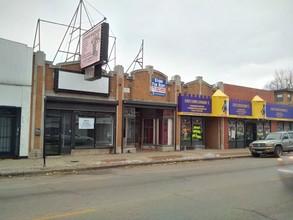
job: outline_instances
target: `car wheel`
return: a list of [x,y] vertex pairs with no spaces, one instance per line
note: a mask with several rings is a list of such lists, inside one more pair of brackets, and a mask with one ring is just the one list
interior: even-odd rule
[[274,156],[278,158],[282,155],[282,147],[280,146],[276,146],[274,152]]
[[257,153],[251,153],[252,155],[252,157],[259,157],[261,155]]

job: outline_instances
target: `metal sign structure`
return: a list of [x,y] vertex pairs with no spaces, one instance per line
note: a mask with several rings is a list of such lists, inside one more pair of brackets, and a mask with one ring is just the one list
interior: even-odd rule
[[[106,21],[106,17],[103,15],[90,4],[84,0],[80,0],[80,1],[69,24],[68,25],[60,23],[39,19],[38,18],[34,39],[33,48],[37,51],[41,51],[41,38],[41,24],[44,23],[51,24],[56,26],[65,27],[66,29],[60,44],[55,55],[53,59],[53,63],[57,62],[66,62],[79,61],[81,57],[81,52],[82,48],[81,45],[82,39],[82,35],[87,31],[93,27]],[[116,66],[116,38],[111,31],[111,37],[109,34],[109,46],[111,45],[108,55],[108,62],[105,66],[105,69],[112,70],[111,66]],[[95,11],[99,13],[102,18],[96,24],[91,17],[87,8],[84,2],[85,2]],[[53,35],[56,33],[50,33]]]

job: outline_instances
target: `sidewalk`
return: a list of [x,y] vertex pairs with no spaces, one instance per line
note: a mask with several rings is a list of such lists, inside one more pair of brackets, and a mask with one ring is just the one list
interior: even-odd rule
[[0,177],[20,176],[43,175],[50,175],[60,173],[75,173],[79,171],[93,170],[129,166],[136,166],[150,164],[154,164],[174,162],[222,159],[246,157],[250,157],[251,155],[249,149],[245,148],[246,149],[236,149],[214,150],[210,149],[192,150],[168,152],[138,152],[134,154],[131,153],[119,154],[89,155],[75,156],[70,155],[66,156],[52,156],[46,157],[46,165],[44,168],[44,159],[12,159],[0,160]]

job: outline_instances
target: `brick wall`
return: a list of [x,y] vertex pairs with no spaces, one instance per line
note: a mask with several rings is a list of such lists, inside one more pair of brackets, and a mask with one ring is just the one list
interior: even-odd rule
[[252,100],[257,94],[259,96],[268,103],[274,103],[274,92],[272,91],[257,89],[239,86],[236,85],[224,84],[224,90],[223,92],[231,99],[248,100],[248,101]]
[[185,85],[183,91],[183,95],[184,93],[188,94],[192,94],[199,95],[201,90],[201,95],[208,96],[212,96],[213,93],[212,86],[204,82],[200,85],[199,81],[197,80],[186,84]]

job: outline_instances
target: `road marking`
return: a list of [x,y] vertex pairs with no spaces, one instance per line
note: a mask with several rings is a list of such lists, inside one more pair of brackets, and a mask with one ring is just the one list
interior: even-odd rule
[[274,177],[270,178],[270,181],[275,181],[284,179],[293,178],[289,176],[284,176],[282,177]]
[[92,213],[97,211],[95,210],[83,210],[81,211],[69,213],[67,213],[56,215],[44,217],[36,218],[33,220],[46,220],[60,218],[64,217],[68,217],[72,216],[77,215],[88,213]]

